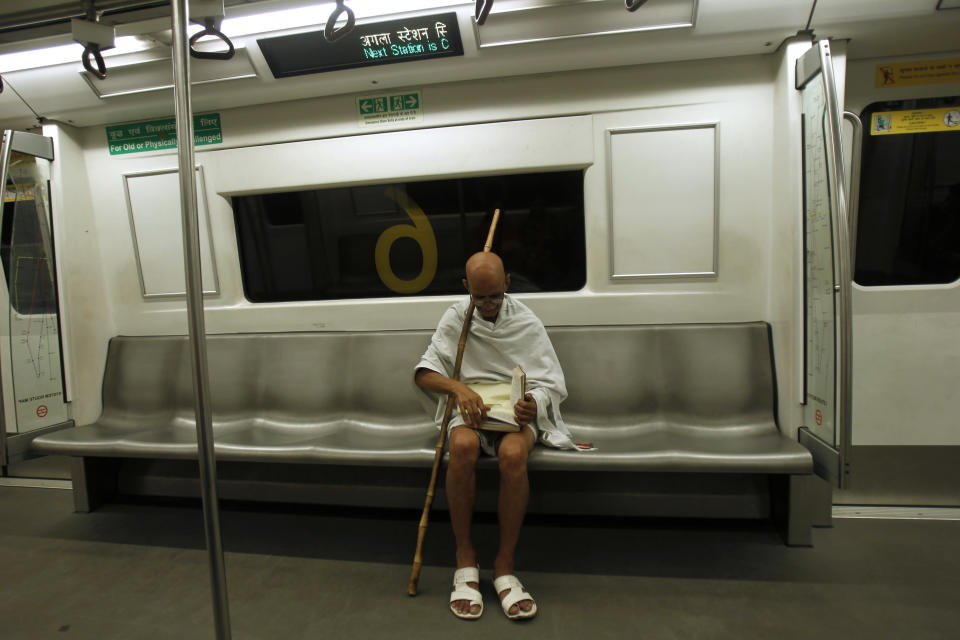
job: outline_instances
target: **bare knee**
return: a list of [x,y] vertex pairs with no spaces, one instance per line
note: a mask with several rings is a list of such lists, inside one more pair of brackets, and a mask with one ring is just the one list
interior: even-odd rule
[[475,464],[479,456],[481,448],[478,435],[472,429],[461,427],[452,429],[450,436],[450,445],[449,445],[451,464]]
[[518,475],[526,471],[528,452],[527,448],[521,442],[511,442],[503,441],[498,451],[498,462],[500,470],[502,474]]

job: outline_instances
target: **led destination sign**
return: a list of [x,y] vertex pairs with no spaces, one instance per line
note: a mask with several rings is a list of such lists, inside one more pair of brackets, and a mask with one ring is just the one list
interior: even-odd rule
[[447,13],[358,25],[346,36],[332,43],[324,39],[323,30],[257,40],[258,44],[274,76],[278,78],[378,65],[463,55],[463,50],[456,13]]

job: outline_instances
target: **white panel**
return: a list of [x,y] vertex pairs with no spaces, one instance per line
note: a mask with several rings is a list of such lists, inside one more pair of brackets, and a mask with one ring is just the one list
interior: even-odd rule
[[929,0],[819,0],[813,14],[812,28],[819,30],[823,25],[847,22],[858,22],[866,19],[873,20],[898,19],[916,16],[929,15],[935,12],[936,3]]
[[[138,174],[129,174],[124,176],[128,210],[141,284],[141,292],[146,297],[185,295],[184,254],[180,202],[180,185],[177,169]],[[204,294],[218,294],[218,284],[214,262],[202,168],[196,167],[198,215],[200,234],[201,270]]]
[[498,2],[482,28],[476,29],[481,48],[621,33],[694,27],[695,11],[694,0],[648,0],[642,11],[626,12],[623,0],[588,0],[563,3],[538,4],[520,3],[509,4]]
[[870,307],[871,298],[887,298],[893,308],[898,297],[901,304],[909,300],[915,303],[925,296],[891,290],[874,292],[854,285],[855,309],[859,308],[854,320],[853,445],[960,446],[960,396],[957,392],[960,368],[960,312],[955,311],[960,291],[958,286],[945,287],[936,292],[952,299],[954,310],[946,310],[947,304],[925,306],[921,304],[895,313],[863,312],[863,307]]
[[608,132],[608,164],[611,211],[611,274],[612,278],[649,277],[717,276],[717,164],[716,123],[666,128],[613,130]]
[[448,127],[432,131],[413,130],[295,142],[281,146],[271,145],[213,151],[217,162],[206,163],[211,181],[220,195],[236,195],[337,185],[342,186],[403,179],[412,180],[508,173],[515,170],[563,169],[584,168],[593,162],[591,119],[585,116],[575,116]]
[[[101,413],[101,386],[109,338],[118,334],[114,322],[115,299],[108,290],[105,274],[101,238],[97,232],[96,214],[103,212],[93,205],[90,184],[81,141],[82,131],[61,123],[50,123],[43,126],[43,133],[53,138],[56,160],[51,166],[51,198],[60,298],[64,373],[67,398],[70,403],[70,417],[81,425],[95,421]],[[119,217],[119,242],[129,243],[124,217]],[[113,199],[121,201],[119,183],[114,175],[112,182]]]
[[777,0],[762,2],[755,0],[699,0],[696,30],[698,37],[720,34],[741,34],[745,32],[791,28],[795,31],[805,26],[811,11],[811,0]]

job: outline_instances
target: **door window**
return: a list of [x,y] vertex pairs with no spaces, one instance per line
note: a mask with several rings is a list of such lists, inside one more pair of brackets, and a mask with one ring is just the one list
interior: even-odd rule
[[860,207],[857,238],[855,281],[864,286],[933,284],[950,283],[960,278],[960,97],[879,102],[869,105],[861,115],[865,131],[860,189]]

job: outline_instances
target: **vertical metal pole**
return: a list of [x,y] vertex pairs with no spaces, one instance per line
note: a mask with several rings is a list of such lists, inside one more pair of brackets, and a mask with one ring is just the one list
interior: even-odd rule
[[216,486],[216,469],[214,453],[203,307],[195,175],[189,56],[186,29],[188,21],[187,0],[171,0],[173,40],[173,66],[176,124],[182,215],[187,307],[195,389],[195,408],[199,454],[199,465],[206,544],[208,551],[216,633],[217,640],[229,640],[231,636],[228,602]]
[[[2,223],[3,198],[6,188],[6,180],[13,135],[13,130],[2,131],[2,146],[0,146],[0,223]],[[8,460],[7,452],[6,417],[3,396],[2,371],[0,371],[0,476],[5,476],[7,472]],[[4,321],[0,321],[0,326],[5,326],[9,319],[9,315]],[[3,332],[9,334],[9,330]]]
[[850,458],[852,435],[852,312],[851,307],[852,285],[852,273],[850,232],[843,166],[841,135],[842,114],[840,110],[829,44],[828,40],[822,40],[818,42],[825,92],[829,139],[825,141],[829,167],[831,172],[830,180],[835,187],[832,203],[834,253],[837,267],[835,286],[837,298],[837,319],[838,346],[836,379],[837,391],[836,426],[837,432],[835,445],[840,453],[839,488],[847,488],[847,470]]
[[850,182],[847,193],[850,230],[850,255],[851,275],[855,275],[856,265],[856,247],[858,231],[859,198],[862,155],[862,145],[863,127],[858,115],[846,110],[842,116],[851,124],[853,133],[851,143],[850,174]]

